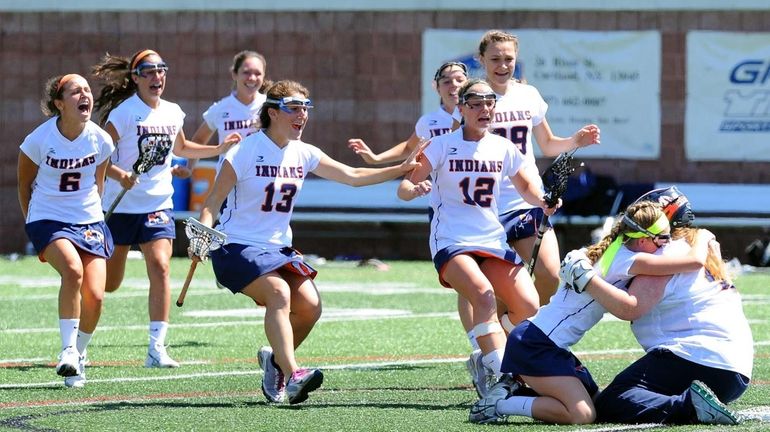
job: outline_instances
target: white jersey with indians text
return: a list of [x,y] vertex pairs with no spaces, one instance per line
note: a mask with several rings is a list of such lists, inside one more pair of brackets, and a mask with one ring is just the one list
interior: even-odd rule
[[[666,286],[663,296],[650,312],[632,323],[631,328],[640,345],[647,351],[656,348],[668,349],[680,357],[701,365],[737,372],[751,379],[754,353],[751,330],[742,308],[741,297],[736,288],[715,280],[705,268],[701,270],[674,275]],[[686,253],[688,245],[684,240],[672,242],[665,248],[664,255]]]
[[527,163],[511,141],[487,132],[480,141],[464,141],[463,136],[464,127],[452,132],[434,138],[423,153],[432,166],[433,187],[429,197],[433,213],[429,243],[433,257],[440,250],[452,245],[489,247],[499,249],[508,249],[505,232],[498,219],[497,202],[501,180],[514,174]]
[[424,115],[419,118],[415,126],[415,135],[421,139],[425,140],[451,132],[454,121],[453,116],[441,107],[439,109],[430,113]]
[[278,147],[264,132],[264,130],[250,136],[226,153],[225,159],[233,168],[237,178],[233,191],[228,196],[227,206],[220,217],[218,228],[227,234],[227,243],[236,243],[260,247],[266,250],[275,250],[292,245],[292,234],[290,226],[291,215],[307,174],[315,169],[325,154],[315,146],[299,141],[291,141],[283,148]]
[[[203,114],[202,116],[209,129],[217,132],[219,142],[222,142],[226,136],[232,133],[239,133],[243,139],[259,130],[259,113],[266,98],[263,93],[257,93],[254,101],[247,105],[238,100],[234,92],[211,105]],[[218,169],[224,159],[224,155],[219,155]]]
[[[489,130],[511,140],[530,163],[528,169],[533,179],[539,179],[539,175],[534,154],[533,128],[541,123],[545,118],[548,106],[536,88],[530,85],[512,81],[505,95],[497,95],[498,99],[495,108],[495,115]],[[516,210],[533,208],[533,206],[525,201],[509,180],[501,184],[501,191],[499,201],[499,210],[501,214]]]
[[[607,310],[587,292],[578,294],[571,288],[566,286],[562,283],[557,291],[551,298],[548,304],[542,306],[530,320],[558,346],[567,349],[579,341],[585,333],[600,321]],[[625,290],[633,275],[629,274],[629,270],[638,254],[621,245],[604,279],[616,287]],[[600,266],[596,265],[593,267],[598,271]]]
[[88,224],[103,221],[102,207],[96,184],[96,168],[110,157],[114,149],[111,137],[94,122],[88,121],[82,133],[75,139],[71,141],[61,134],[56,124],[58,116],[46,121],[26,137],[20,147],[21,151],[39,167],[32,186],[32,192],[26,222],[33,222],[39,220],[51,220],[75,224]]
[[[139,156],[138,139],[145,133],[166,133],[173,143],[183,124],[185,114],[177,104],[162,100],[158,108],[154,109],[147,105],[135,94],[127,99],[110,112],[108,120],[115,128],[120,138],[112,157],[112,163],[127,172],[132,172],[133,165]],[[171,168],[171,156],[170,151],[164,162],[151,168],[147,173],[138,176],[139,182],[128,191],[115,209],[115,213],[139,214],[172,208],[172,196],[173,192]],[[104,208],[109,208],[122,189],[118,181],[108,178],[105,185],[105,193],[103,199]]]

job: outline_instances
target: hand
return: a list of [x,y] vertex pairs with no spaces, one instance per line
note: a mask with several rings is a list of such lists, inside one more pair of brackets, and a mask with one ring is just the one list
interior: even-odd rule
[[119,180],[120,185],[125,189],[131,189],[135,184],[139,183],[138,175],[137,177],[127,172],[123,172]]
[[233,146],[239,143],[242,139],[241,135],[236,132],[228,134],[220,145],[222,149],[222,154],[228,150]]
[[171,171],[172,175],[183,179],[188,178],[191,176],[192,170],[189,168],[185,166],[181,165],[174,165],[171,169]]
[[593,124],[590,124],[585,126],[576,132],[573,137],[578,147],[585,147],[594,144],[600,144],[600,131],[599,127]]
[[426,147],[430,144],[430,140],[426,140],[418,142],[418,144],[406,160],[401,164],[401,168],[403,172],[408,172],[413,170],[421,165],[420,161],[422,160],[423,156],[423,152]]
[[559,276],[564,283],[573,289],[578,293],[582,293],[586,288],[591,279],[596,276],[596,272],[593,268],[593,266],[588,258],[582,250],[573,250],[567,254],[561,264]]
[[546,199],[542,199],[542,203],[541,207],[546,215],[550,217],[554,215],[558,209],[562,206],[563,202],[561,198],[559,198],[556,204],[552,207],[548,207],[548,205],[545,200]]
[[432,185],[431,181],[426,179],[416,184],[411,188],[410,193],[414,198],[419,197],[426,195],[432,191]]
[[352,138],[348,140],[348,147],[358,155],[368,164],[375,164],[379,162],[379,160],[375,154],[371,150],[363,140],[356,138]]

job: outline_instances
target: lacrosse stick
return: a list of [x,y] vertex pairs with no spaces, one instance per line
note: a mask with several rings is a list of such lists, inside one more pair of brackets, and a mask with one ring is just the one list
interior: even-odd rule
[[226,239],[226,234],[204,225],[194,218],[190,217],[185,222],[185,232],[190,242],[190,250],[193,255],[192,262],[183,286],[176,303],[177,307],[182,307],[191,281],[198,263],[207,261],[210,252],[217,249],[223,245]]
[[[139,156],[132,168],[131,178],[134,178],[139,175],[146,173],[153,167],[165,163],[166,158],[173,144],[168,134],[160,133],[144,133],[138,139]],[[128,190],[125,186],[105,213],[105,221],[109,218]]]
[[[546,192],[544,196],[545,201],[549,207],[555,206],[566,191],[569,177],[575,170],[573,166],[573,155],[577,148],[569,152],[562,152],[544,172],[541,177]],[[537,235],[533,248],[532,256],[528,265],[528,269],[531,277],[533,275],[536,262],[543,237],[547,229],[549,219],[549,215],[543,214],[538,228]]]

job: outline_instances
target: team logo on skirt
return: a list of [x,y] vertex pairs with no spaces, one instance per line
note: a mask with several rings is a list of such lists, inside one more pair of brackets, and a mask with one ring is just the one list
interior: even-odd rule
[[92,229],[88,229],[83,232],[83,237],[86,242],[90,244],[104,244],[104,235],[100,232]]
[[163,211],[160,211],[148,214],[148,225],[152,226],[153,225],[164,225],[169,223],[170,219],[167,214]]

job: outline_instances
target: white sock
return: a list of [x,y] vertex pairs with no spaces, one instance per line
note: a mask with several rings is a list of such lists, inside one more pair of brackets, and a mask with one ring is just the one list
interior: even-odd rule
[[532,417],[532,405],[536,397],[520,396],[513,396],[506,399],[499,400],[496,405],[496,410],[499,415],[514,415]]
[[165,340],[168,328],[168,323],[164,321],[151,321],[149,330],[150,342],[150,347],[161,346],[165,346]]
[[61,336],[62,350],[68,347],[75,347],[76,345],[79,322],[79,319],[59,319],[60,335]]
[[480,349],[478,343],[476,339],[475,332],[471,330],[467,332],[467,336],[473,351]]
[[92,337],[92,334],[86,333],[78,330],[77,335],[77,340],[76,344],[78,351],[81,355],[85,354],[88,345]]
[[486,354],[482,358],[482,364],[494,372],[496,378],[499,379],[501,375],[501,367],[504,350],[500,349],[501,350],[496,350]]

